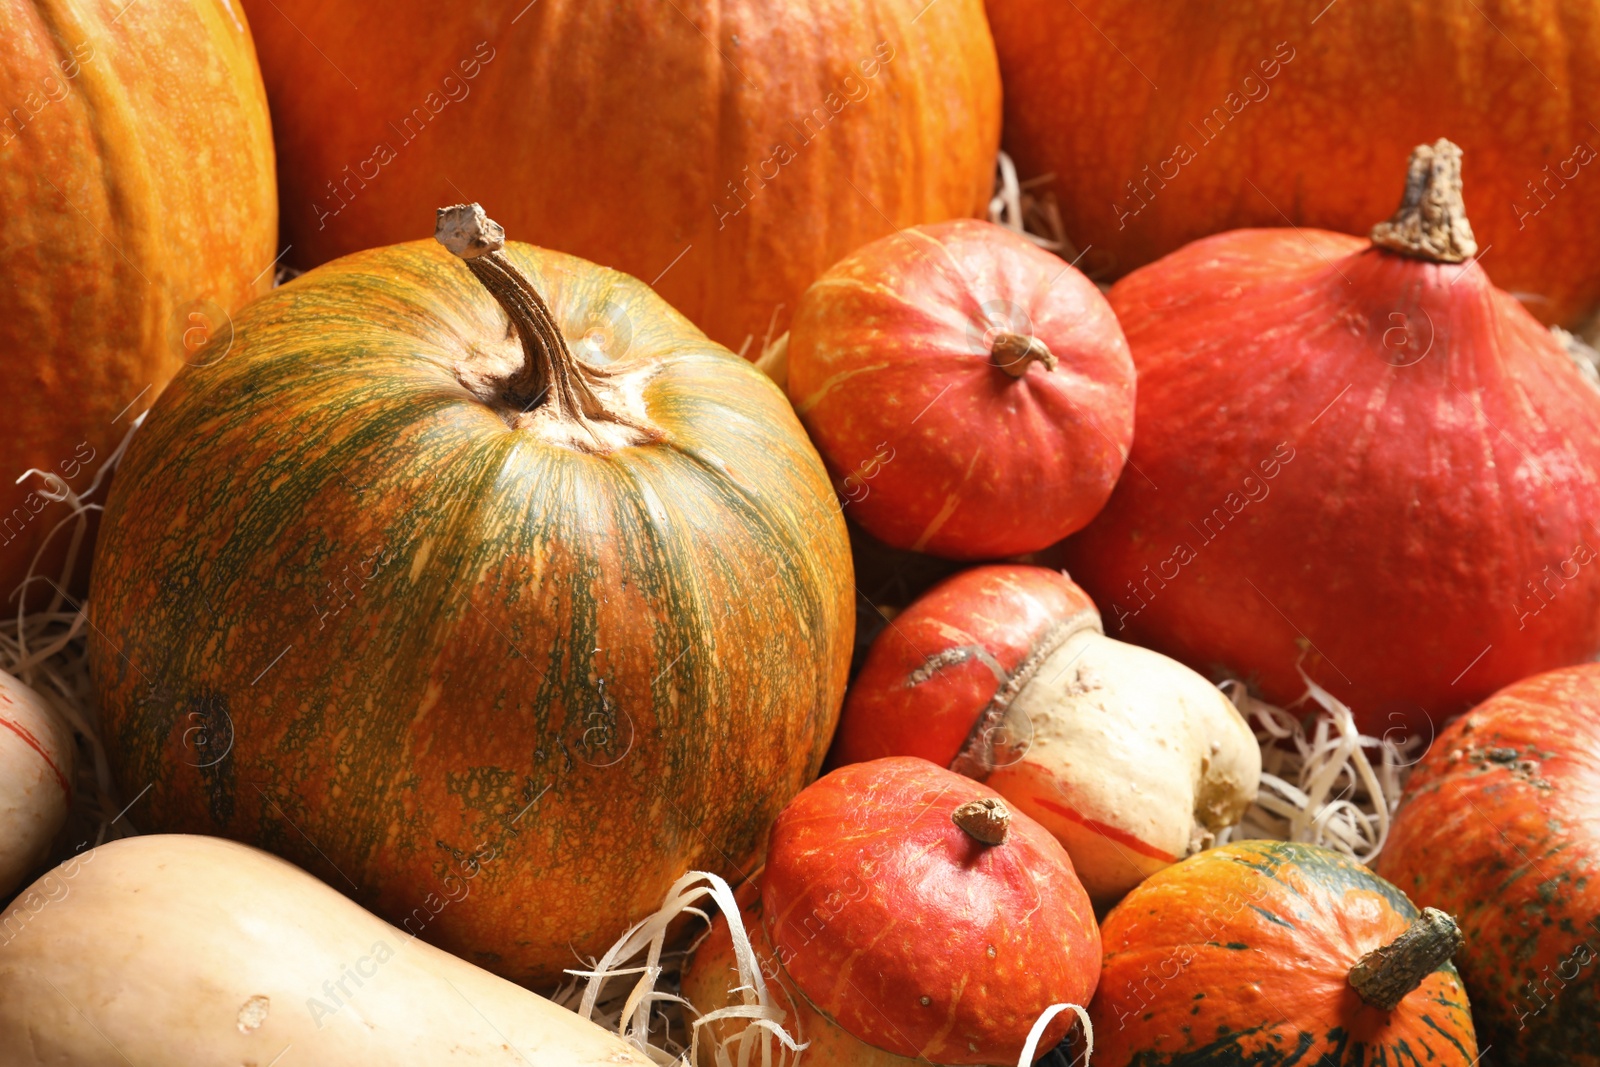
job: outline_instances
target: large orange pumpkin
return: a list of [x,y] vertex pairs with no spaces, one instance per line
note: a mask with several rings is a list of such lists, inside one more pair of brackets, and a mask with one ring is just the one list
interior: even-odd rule
[[1379,176],[1415,144],[1446,136],[1466,149],[1469,166],[1467,203],[1489,276],[1546,322],[1573,323],[1600,300],[1600,245],[1580,238],[1600,211],[1600,71],[1590,58],[1600,51],[1600,9],[1587,0],[1396,0],[1392,2],[1227,2],[1151,4],[1134,0],[988,0],[1005,86],[1006,144],[1025,176],[1051,174],[1067,232],[1088,251],[1084,267],[1120,275],[1208,234],[1242,227],[1296,225],[1359,233],[1388,212],[1392,190]]
[[[24,577],[50,530],[66,517],[65,491],[84,492],[129,427],[201,341],[227,330],[227,313],[271,286],[277,224],[270,128],[248,27],[226,0],[180,3],[167,0],[4,0],[0,10],[0,304],[0,372],[5,380],[4,434],[0,434],[0,604]],[[66,536],[56,537],[38,572],[54,580],[61,566]]]
[[1468,939],[1459,963],[1486,1045],[1495,1047],[1503,1063],[1579,1067],[1600,1066],[1600,664],[1586,664],[1537,675],[1501,690],[1441,733],[1410,779],[1378,868],[1419,902],[1455,912]]
[[639,276],[715,339],[734,348],[783,329],[807,284],[850,250],[904,226],[979,213],[990,193],[1000,119],[999,76],[981,0],[727,0],[460,0],[393,0],[380,4],[327,3],[323,0],[245,0],[256,29],[279,148],[286,236],[304,265],[413,236],[419,214],[464,197],[494,204],[511,233]]
[[825,471],[779,389],[753,367],[709,340],[638,281],[572,257],[516,244],[461,264],[430,243],[371,250],[314,270],[242,311],[228,357],[180,372],[134,440],[111,495],[92,589],[90,662],[115,771],[141,828],[225,834],[295,859],[393,922],[481,965],[530,984],[553,982],[580,952],[599,954],[691,867],[732,875],[758,861],[773,818],[818,769],[842,699],[852,640],[853,605],[846,534]]

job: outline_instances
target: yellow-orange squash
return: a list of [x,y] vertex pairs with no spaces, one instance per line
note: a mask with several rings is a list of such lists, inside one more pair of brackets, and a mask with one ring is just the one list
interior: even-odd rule
[[1051,174],[1067,231],[1086,253],[1083,269],[1118,276],[1204,236],[1236,228],[1295,225],[1359,234],[1392,209],[1392,185],[1379,179],[1415,145],[1446,137],[1466,150],[1467,205],[1489,277],[1545,322],[1573,323],[1600,301],[1600,244],[1584,238],[1600,210],[1600,66],[1600,9],[1588,0],[1393,0],[1386,2],[1235,3],[1228,0],[1154,4],[1133,0],[988,0],[1004,80],[1006,143],[1025,177]]
[[[128,428],[201,342],[228,331],[228,313],[272,285],[277,221],[271,137],[265,99],[245,18],[226,0],[5,0],[0,3],[0,274],[0,372],[5,382],[0,439],[0,604],[22,580],[50,530],[67,515],[66,494],[85,491]],[[61,567],[65,536],[55,538],[39,572],[55,579]],[[29,602],[49,592],[41,583]]]
[[212,832],[259,844],[298,862],[398,925],[503,975],[536,985],[556,981],[579,953],[600,954],[691,868],[730,874],[759,860],[772,819],[818,769],[842,700],[854,623],[847,538],[825,471],[779,389],[758,370],[709,340],[638,281],[572,257],[525,246],[458,245],[472,269],[428,241],[359,253],[307,273],[241,312],[229,356],[179,374],[136,437],[114,484],[92,588],[90,660],[115,771],[141,828]]
[[319,0],[244,0],[256,31],[278,144],[286,237],[303,265],[415,236],[416,219],[440,204],[470,198],[492,206],[512,234],[639,276],[716,340],[733,348],[784,328],[803,291],[826,268],[862,244],[909,225],[980,213],[988,199],[999,135],[1001,87],[982,0],[537,0],[390,0],[372,5]]

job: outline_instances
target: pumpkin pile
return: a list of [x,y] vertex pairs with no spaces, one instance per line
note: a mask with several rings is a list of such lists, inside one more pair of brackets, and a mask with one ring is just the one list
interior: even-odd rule
[[[11,381],[0,488],[0,1064],[490,1063],[828,1067],[1426,1063],[1600,1065],[1600,359],[1583,332],[1600,321],[1600,261],[1587,241],[1600,85],[1581,62],[1600,22],[1574,0],[1224,11],[1214,3],[1155,12],[1122,0],[735,0],[348,5],[297,0],[18,0],[0,18],[0,366]],[[1331,827],[1354,810],[1380,828],[1365,858]],[[1299,806],[1290,841],[1253,838],[1278,801]],[[1307,765],[1299,786],[1277,775],[1294,745]]]

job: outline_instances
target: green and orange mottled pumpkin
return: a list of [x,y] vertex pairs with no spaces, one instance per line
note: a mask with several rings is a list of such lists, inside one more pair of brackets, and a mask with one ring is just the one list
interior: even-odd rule
[[1410,778],[1378,869],[1418,901],[1457,913],[1468,941],[1459,962],[1484,1038],[1499,1063],[1565,1067],[1600,1066],[1600,664],[1587,664],[1536,675],[1500,691],[1442,732]]
[[1430,910],[1420,915],[1403,893],[1356,862],[1332,850],[1306,844],[1246,840],[1208,850],[1153,875],[1132,891],[1101,923],[1106,960],[1094,1005],[1095,1067],[1369,1067],[1382,1064],[1469,1067],[1478,1059],[1473,1023],[1461,981],[1448,959],[1461,937],[1450,917]]
[[90,660],[115,771],[140,828],[224,834],[295,860],[407,930],[515,980],[545,984],[655,908],[674,879],[692,867],[730,873],[758,861],[777,811],[816,773],[839,710],[850,653],[853,608],[846,534],[823,467],[779,390],[754,368],[712,342],[638,281],[567,255],[489,241],[496,226],[462,208],[477,237],[456,246],[466,266],[429,241],[361,252],[308,273],[241,312],[230,349],[179,375],[148,418],[119,471],[93,581]]

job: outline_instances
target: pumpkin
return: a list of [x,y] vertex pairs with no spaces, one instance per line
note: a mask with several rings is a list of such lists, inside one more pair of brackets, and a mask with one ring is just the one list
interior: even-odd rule
[[1442,0],[1438,3],[1305,5],[1204,3],[1153,8],[1136,0],[1089,0],[1066,6],[1049,0],[990,0],[988,7],[1005,83],[1005,142],[1023,177],[1052,177],[1037,193],[1054,192],[1065,228],[1096,269],[1118,277],[1203,236],[1242,227],[1291,225],[1360,233],[1388,208],[1386,186],[1356,177],[1381,173],[1415,144],[1444,134],[1467,149],[1474,170],[1467,199],[1490,276],[1544,322],[1576,322],[1600,300],[1600,250],[1574,237],[1600,209],[1600,185],[1590,175],[1600,137],[1587,120],[1600,90],[1600,73],[1579,58],[1600,51],[1600,20],[1586,0]]
[[[714,344],[637,280],[562,254],[502,242],[476,205],[440,212],[440,234],[468,265],[429,242],[369,251],[309,272],[239,314],[229,357],[179,374],[129,448],[108,508],[90,604],[90,665],[116,774],[145,828],[216,833],[263,846],[300,863],[396,924],[530,986],[555,981],[577,952],[600,953],[691,867],[730,872],[757,861],[773,817],[818,770],[841,703],[852,642],[853,608],[847,538],[823,468],[779,390],[751,366]],[[460,859],[495,852],[468,895],[443,881]]]
[[1204,239],[1121,280],[1110,293],[1139,367],[1138,430],[1129,465],[1143,474],[1122,479],[1103,513],[1067,544],[1067,563],[1106,613],[1109,633],[1148,645],[1198,668],[1252,680],[1270,702],[1288,703],[1306,692],[1301,670],[1351,708],[1365,733],[1427,742],[1432,725],[1518,677],[1593,657],[1600,648],[1600,529],[1600,391],[1584,378],[1557,340],[1483,274],[1460,199],[1460,150],[1442,141],[1415,151],[1401,210],[1367,240],[1315,230],[1246,230]]
[[65,824],[71,803],[74,754],[72,732],[40,695],[4,671],[0,671],[0,899],[4,898],[43,862]]
[[981,0],[804,0],[776,8],[764,0],[628,0],[598,7],[584,0],[439,5],[417,0],[367,7],[307,0],[248,0],[277,133],[286,237],[304,265],[412,237],[417,216],[458,197],[500,204],[511,231],[651,281],[662,295],[716,340],[756,356],[763,338],[780,335],[807,285],[851,249],[907,225],[982,214],[990,194],[1001,122],[998,71]]
[[[912,1064],[1015,1064],[1038,1017],[1055,1003],[1087,1004],[1100,971],[1100,940],[1092,910],[1065,852],[1043,827],[1007,807],[994,791],[919,758],[896,757],[840,768],[800,792],[775,822],[757,908],[745,909],[761,934],[753,943],[768,981],[777,978],[794,1010],[799,1039],[813,1042],[803,1061],[819,1067]],[[683,989],[701,1012],[726,1006],[739,979],[727,968],[732,946],[724,920],[686,972]],[[1065,1037],[1068,1020],[1059,1018],[1044,1031],[1044,1051]]]
[[[271,134],[263,90],[246,24],[227,2],[119,4],[69,0],[64,3],[10,3],[0,13],[0,102],[0,249],[0,370],[7,380],[6,431],[0,438],[0,603],[16,606],[15,591],[39,556],[40,583],[29,590],[28,607],[42,607],[67,562],[69,536],[49,536],[100,477],[102,467],[138,417],[205,338],[227,336],[229,313],[271,285],[277,225]],[[75,575],[87,579],[86,552]]]
[[292,1062],[317,1067],[376,1061],[421,1067],[454,1059],[486,1064],[649,1065],[649,1058],[592,1023],[379,920],[309,874],[275,857],[240,844],[200,836],[152,835],[114,841],[73,858],[40,879],[0,917],[0,1060],[17,1066],[98,1067],[111,1061],[195,1067],[220,1063],[267,1064],[292,1048]]
[[1146,879],[1107,915],[1101,927],[1106,951],[1101,986],[1090,1011],[1096,1033],[1096,1067],[1222,1064],[1327,1064],[1427,1063],[1439,1067],[1471,1067],[1478,1059],[1469,1005],[1449,956],[1460,947],[1461,932],[1449,916],[1429,908],[1420,914],[1403,893],[1346,856],[1320,846],[1274,841],[1244,841],[1207,850]]
[[1133,434],[1134,371],[1126,342],[1107,301],[1090,281],[1066,263],[1010,230],[988,222],[961,220],[907,229],[869,244],[835,265],[805,292],[788,340],[787,390],[856,520],[892,547],[961,559],[997,558],[1042,550],[1085,525],[1104,504],[1123,466]]
[[1071,856],[1077,875],[1095,903],[1109,905],[1150,874],[1214,842],[1216,833],[1238,821],[1255,797],[1261,771],[1260,748],[1240,713],[1217,688],[1184,666],[1152,651],[1108,638],[1089,596],[1063,573],[1040,567],[1005,564],[972,568],[937,585],[881,630],[848,694],[829,762],[845,764],[895,755],[916,755],[983,781],[1055,835]]
[[1600,823],[1600,665],[1588,664],[1541,674],[1503,689],[1441,733],[1409,779],[1377,869],[1418,901],[1455,912],[1468,939],[1459,964],[1483,1038],[1506,1062],[1571,1067],[1600,1065],[1597,1023],[1600,1013]]

